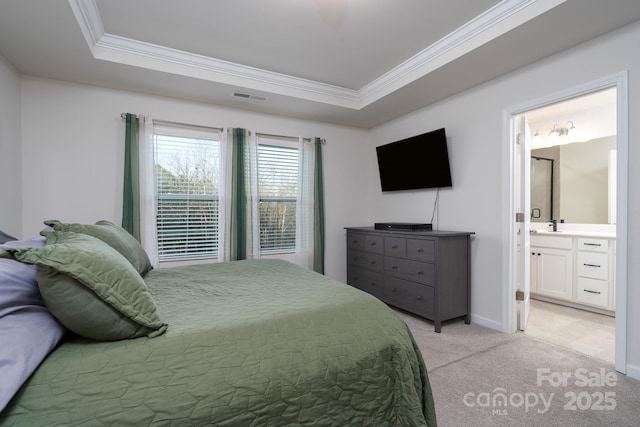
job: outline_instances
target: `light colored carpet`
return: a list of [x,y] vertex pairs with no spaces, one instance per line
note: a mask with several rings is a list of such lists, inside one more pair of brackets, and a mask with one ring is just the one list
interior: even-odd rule
[[640,382],[616,372],[610,363],[538,339],[522,333],[505,334],[476,325],[465,325],[461,319],[445,323],[440,334],[434,332],[432,323],[402,312],[397,312],[409,326],[423,355],[429,374],[435,400],[438,425],[442,427],[480,426],[640,426]]

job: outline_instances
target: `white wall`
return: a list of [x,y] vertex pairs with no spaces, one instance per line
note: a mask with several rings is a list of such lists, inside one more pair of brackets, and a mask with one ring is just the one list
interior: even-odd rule
[[20,142],[21,138],[20,111],[20,78],[18,72],[0,55],[0,230],[17,237],[21,237],[22,228],[21,167],[22,158]]
[[344,226],[361,224],[362,213],[370,202],[368,183],[360,173],[361,159],[367,133],[362,130],[222,108],[215,106],[28,77],[22,79],[23,154],[26,164],[23,175],[24,184],[23,233],[27,236],[36,235],[43,227],[42,220],[57,219],[70,222],[93,222],[103,218],[120,224],[122,204],[124,121],[119,117],[122,112],[138,113],[157,119],[220,127],[243,127],[258,132],[296,136],[318,136],[326,138],[327,142],[323,149],[326,216],[326,271],[328,276],[341,280],[346,279]]
[[[503,294],[508,285],[502,278],[504,256],[508,249],[506,231],[511,221],[505,208],[509,204],[503,180],[509,179],[507,150],[508,150],[502,114],[516,106],[628,70],[629,74],[629,131],[628,252],[628,345],[627,352],[629,373],[640,378],[640,312],[634,308],[640,306],[640,266],[634,261],[640,259],[640,222],[636,213],[640,211],[640,168],[632,166],[640,163],[640,121],[633,119],[640,114],[640,84],[637,77],[640,72],[640,56],[632,54],[640,43],[640,24],[636,23],[620,30],[551,57],[423,109],[378,127],[372,131],[369,175],[375,176],[374,146],[441,127],[446,127],[450,153],[453,187],[440,192],[439,225],[441,229],[475,231],[476,237],[472,242],[472,320],[499,330],[503,322]],[[429,218],[435,191],[426,191],[392,194],[375,193],[373,208],[376,220],[421,221]]]

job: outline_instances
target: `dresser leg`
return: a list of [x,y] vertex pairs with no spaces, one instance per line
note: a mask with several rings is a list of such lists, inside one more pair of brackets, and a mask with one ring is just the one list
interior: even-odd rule
[[472,322],[470,320],[470,316],[468,313],[465,317],[464,323],[468,325]]
[[436,333],[440,333],[441,331],[441,321],[434,321],[435,327],[435,331]]

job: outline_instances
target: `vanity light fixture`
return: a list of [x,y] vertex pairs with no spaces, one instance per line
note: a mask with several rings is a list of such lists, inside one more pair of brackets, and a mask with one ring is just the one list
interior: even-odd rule
[[565,126],[563,126],[556,124],[551,128],[547,128],[547,132],[540,132],[540,129],[536,130],[531,139],[531,148],[539,148],[566,144],[576,142],[580,142],[586,140],[581,131],[576,128],[573,121],[567,121]]
[[576,129],[574,124],[571,120],[567,122],[567,127],[560,127],[556,123],[553,128],[549,132],[549,140],[553,142],[557,141],[560,138],[565,138],[569,136],[569,132]]

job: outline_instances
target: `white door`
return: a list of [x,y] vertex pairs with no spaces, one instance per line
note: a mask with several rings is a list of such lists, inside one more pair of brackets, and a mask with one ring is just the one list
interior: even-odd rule
[[520,295],[520,314],[519,329],[524,331],[526,327],[528,319],[530,307],[530,221],[530,132],[529,127],[526,117],[522,116],[517,127],[518,135],[516,139],[517,143],[516,151],[517,155],[517,165],[518,169],[516,175],[517,184],[516,187],[516,198],[518,217],[516,223],[518,242],[520,247],[518,264],[520,267],[518,271],[520,277],[518,278]]

